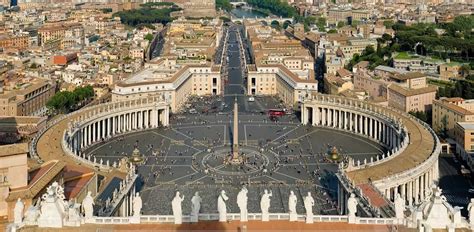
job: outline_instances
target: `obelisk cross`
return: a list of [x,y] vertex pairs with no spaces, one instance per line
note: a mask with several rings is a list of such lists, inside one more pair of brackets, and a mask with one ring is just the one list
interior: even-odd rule
[[237,98],[235,98],[234,107],[233,126],[233,134],[232,153],[232,158],[235,159],[233,160],[238,159],[239,155],[238,135],[238,109]]

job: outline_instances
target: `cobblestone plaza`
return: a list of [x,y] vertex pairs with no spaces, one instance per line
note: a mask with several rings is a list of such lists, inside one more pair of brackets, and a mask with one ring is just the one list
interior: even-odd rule
[[[249,190],[249,212],[259,212],[258,203],[264,188],[273,191],[271,212],[287,212],[289,191],[294,190],[300,201],[308,191],[313,193],[317,202],[315,211],[319,214],[337,214],[337,205],[334,200],[337,183],[334,174],[338,165],[328,160],[328,151],[335,146],[343,156],[349,156],[356,160],[368,159],[386,151],[380,144],[359,136],[345,132],[318,127],[302,126],[297,117],[293,115],[283,116],[278,122],[270,121],[266,115],[251,113],[240,113],[239,118],[239,138],[240,150],[248,159],[242,166],[225,165],[224,158],[230,154],[232,127],[231,114],[222,113],[211,115],[182,115],[171,119],[169,128],[154,129],[121,136],[91,147],[87,152],[97,158],[113,162],[130,155],[136,146],[146,158],[145,163],[137,168],[142,178],[140,191],[144,200],[143,214],[172,214],[170,202],[176,191],[180,191],[188,200],[183,202],[183,213],[189,213],[191,206],[189,199],[197,190],[203,199],[202,213],[216,213],[216,200],[221,189],[225,189],[232,201],[242,186],[246,185]],[[230,212],[239,212],[236,203],[229,203]],[[305,211],[300,204],[298,210]]]

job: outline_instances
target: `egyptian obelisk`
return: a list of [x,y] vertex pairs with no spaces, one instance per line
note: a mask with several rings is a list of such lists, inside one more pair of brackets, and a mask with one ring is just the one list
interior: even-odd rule
[[234,161],[239,160],[239,154],[238,135],[238,109],[237,98],[235,98],[234,107],[233,126],[233,134],[232,153],[232,158]]

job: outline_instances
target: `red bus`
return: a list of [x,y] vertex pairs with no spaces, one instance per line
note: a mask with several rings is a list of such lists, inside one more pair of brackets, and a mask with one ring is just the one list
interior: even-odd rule
[[283,116],[285,115],[285,111],[280,109],[272,109],[268,110],[268,115],[271,116]]

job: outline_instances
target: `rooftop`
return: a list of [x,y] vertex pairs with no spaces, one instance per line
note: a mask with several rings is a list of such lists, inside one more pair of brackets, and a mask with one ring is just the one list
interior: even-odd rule
[[429,86],[421,88],[413,89],[411,89],[405,88],[396,84],[392,84],[388,86],[389,89],[394,91],[406,97],[418,95],[428,93],[435,92],[437,91],[437,87],[433,86]]
[[18,144],[6,145],[0,146],[0,157],[12,156],[13,155],[27,154],[29,150],[28,149],[28,144],[26,143],[16,143]]
[[474,122],[457,122],[457,124],[463,128],[465,130],[474,130]]

